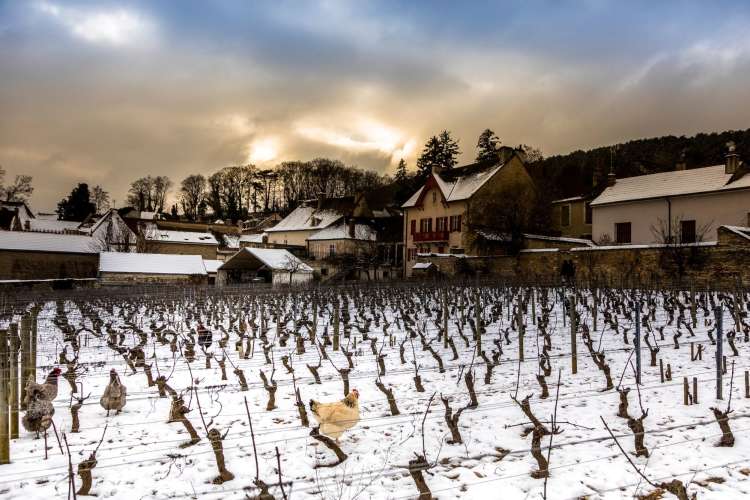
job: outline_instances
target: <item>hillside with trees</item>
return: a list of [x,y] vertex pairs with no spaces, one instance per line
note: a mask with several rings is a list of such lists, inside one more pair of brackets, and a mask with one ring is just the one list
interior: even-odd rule
[[580,150],[564,155],[551,156],[529,164],[529,170],[539,186],[559,198],[600,191],[606,184],[606,177],[612,167],[619,178],[673,170],[683,154],[688,169],[723,164],[728,142],[733,140],[741,157],[750,160],[750,129],[738,131],[727,131],[719,133],[701,133],[692,137],[680,136],[667,136],[629,141],[621,144],[600,147],[585,151]]

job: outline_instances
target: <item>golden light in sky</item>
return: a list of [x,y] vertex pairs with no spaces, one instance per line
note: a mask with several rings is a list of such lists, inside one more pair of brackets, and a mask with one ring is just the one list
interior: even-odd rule
[[276,141],[272,138],[265,138],[254,141],[250,147],[250,152],[248,156],[248,162],[255,164],[259,164],[271,161],[277,158],[278,152]]

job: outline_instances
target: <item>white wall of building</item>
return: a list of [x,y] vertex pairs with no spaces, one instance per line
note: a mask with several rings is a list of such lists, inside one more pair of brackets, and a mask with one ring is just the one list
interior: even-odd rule
[[[705,227],[707,231],[703,237],[703,241],[717,241],[717,228],[722,225],[747,226],[750,212],[750,190],[739,190],[708,194],[683,196],[670,198],[672,220],[695,220],[698,230]],[[615,241],[615,223],[631,222],[631,243],[636,244],[647,244],[660,242],[651,228],[659,228],[662,220],[665,225],[669,219],[669,204],[666,197],[652,200],[640,200],[601,206],[593,206],[593,240],[598,243],[604,240]],[[673,234],[679,236],[679,227],[673,227]]]

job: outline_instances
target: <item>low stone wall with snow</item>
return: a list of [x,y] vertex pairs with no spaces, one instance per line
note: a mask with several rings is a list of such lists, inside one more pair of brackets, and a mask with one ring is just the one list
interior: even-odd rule
[[575,268],[575,280],[614,284],[666,282],[672,283],[679,281],[693,283],[696,287],[713,286],[733,286],[740,283],[750,287],[750,240],[731,234],[720,234],[718,242],[682,246],[644,245],[596,247],[528,249],[515,256],[470,257],[446,255],[420,255],[419,262],[432,262],[442,275],[450,277],[469,276],[494,276],[516,280],[547,282],[561,279],[563,262],[570,261]]

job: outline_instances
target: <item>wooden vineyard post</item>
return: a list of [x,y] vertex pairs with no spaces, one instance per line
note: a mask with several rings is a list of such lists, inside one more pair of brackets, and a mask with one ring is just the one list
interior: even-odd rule
[[518,333],[519,345],[519,358],[520,362],[524,362],[525,360],[524,346],[525,330],[523,322],[523,313],[520,304],[519,305],[517,312]]
[[720,400],[722,399],[722,386],[723,364],[723,314],[722,307],[718,306],[715,311],[716,321],[716,335],[717,333],[716,342],[716,398]]
[[689,387],[688,378],[684,376],[683,381],[683,391],[684,405],[686,406],[690,405],[690,400]]
[[448,301],[448,294],[447,289],[443,289],[442,300],[442,308],[443,312],[442,315],[443,331],[443,335],[444,347],[448,347],[448,316],[449,312]]
[[634,344],[636,360],[636,384],[641,385],[641,372],[642,368],[641,359],[641,350],[640,327],[640,303],[636,301],[635,306],[634,316],[635,326],[635,331]]
[[37,373],[37,351],[38,329],[38,315],[41,309],[40,307],[35,305],[31,310],[31,315],[29,319],[30,323],[29,331],[31,336],[31,353],[30,351],[31,366],[30,373],[32,378],[36,381]]
[[571,366],[572,374],[577,374],[577,344],[576,333],[577,327],[575,310],[576,312],[576,299],[574,295],[570,295],[569,299],[570,303],[569,309],[570,315],[571,348]]
[[19,398],[18,359],[19,342],[17,325],[11,324],[9,330],[10,339],[9,340],[9,375],[8,379],[9,383],[10,420],[10,435],[11,439],[17,439],[19,436]]
[[29,314],[26,314],[21,317],[20,330],[22,346],[22,351],[21,355],[22,359],[21,381],[22,395],[21,399],[23,411],[27,409],[25,404],[26,384],[27,380],[33,376],[35,381],[35,360],[32,354],[31,320]]
[[338,305],[334,303],[334,321],[333,344],[333,351],[339,351],[340,335],[340,314]]
[[746,371],[744,372],[745,378],[745,398],[750,398],[750,371]]
[[535,295],[535,289],[533,288],[532,287],[530,296],[532,313],[532,324],[536,326],[536,316]]
[[598,289],[594,288],[592,291],[593,298],[593,302],[592,319],[593,332],[597,332],[598,301],[597,297],[598,293]]
[[482,348],[481,342],[482,336],[482,323],[481,306],[481,302],[479,292],[478,290],[475,295],[475,314],[476,336],[475,340],[477,343],[477,352],[481,352]]
[[0,464],[6,464],[10,463],[10,446],[9,423],[8,386],[9,358],[8,347],[8,337],[7,330],[4,329],[0,331]]

